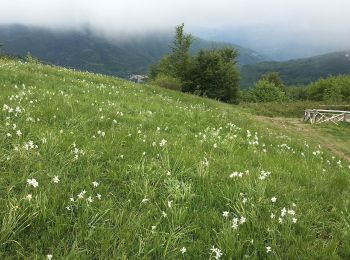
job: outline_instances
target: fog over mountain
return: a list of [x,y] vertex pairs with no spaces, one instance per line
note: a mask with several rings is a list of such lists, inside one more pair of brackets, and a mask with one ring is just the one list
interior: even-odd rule
[[279,0],[219,0],[215,1],[205,0],[180,0],[176,1],[168,0],[150,0],[146,1],[128,0],[102,0],[98,1],[88,0],[2,0],[0,11],[0,24],[21,24],[29,26],[41,26],[57,30],[80,30],[84,28],[89,28],[97,34],[118,38],[158,31],[169,31],[176,25],[182,22],[186,24],[187,31],[193,32],[203,38],[218,41],[230,41],[250,48],[269,56],[273,59],[280,60],[313,55],[335,50],[348,49],[350,41],[350,2],[346,0]]

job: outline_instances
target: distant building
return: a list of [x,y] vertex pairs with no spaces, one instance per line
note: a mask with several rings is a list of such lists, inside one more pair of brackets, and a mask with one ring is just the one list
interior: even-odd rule
[[144,75],[137,75],[133,74],[135,75],[130,75],[129,78],[130,81],[137,83],[144,83],[148,78],[148,76]]

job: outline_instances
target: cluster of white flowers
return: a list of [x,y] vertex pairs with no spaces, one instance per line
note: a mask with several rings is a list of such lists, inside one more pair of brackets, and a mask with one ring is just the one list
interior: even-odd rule
[[220,249],[213,246],[212,247],[210,250],[211,252],[211,256],[213,253],[213,257],[217,260],[221,258],[223,254],[221,250]]
[[[285,218],[289,217],[290,221],[294,224],[296,224],[298,220],[296,216],[295,208],[296,206],[293,202],[293,208],[295,209],[288,209],[285,207],[283,207],[280,211],[280,218],[279,216],[278,221],[281,225],[283,223]],[[275,215],[273,214],[272,213],[271,218],[274,218]]]
[[268,171],[261,170],[261,172],[259,176],[260,181],[261,180],[264,180],[272,173]]
[[105,132],[100,130],[97,131],[98,136],[103,137],[105,137]]
[[235,217],[232,219],[232,223],[231,227],[234,229],[236,229],[240,226],[238,225],[244,225],[242,224],[246,223],[246,218],[242,216],[239,218]]
[[40,185],[39,184],[36,179],[32,178],[33,179],[27,179],[27,184],[34,187],[35,188],[36,188]]
[[29,140],[31,141],[29,141],[25,143],[24,142],[23,148],[28,151],[28,150],[37,149],[38,147],[38,145],[35,145],[33,141]]
[[21,115],[25,110],[25,109],[18,106],[15,108],[13,108],[9,106],[6,104],[4,104],[3,107],[2,111],[3,109],[3,111],[8,113],[10,114],[14,113],[15,115],[13,116],[17,117],[20,113]]
[[252,135],[250,131],[251,130],[247,130],[247,136],[248,144],[251,145],[255,146],[259,145],[259,140],[257,132],[254,133],[254,138]]
[[79,157],[80,156],[84,155],[85,153],[82,149],[78,149],[75,143],[74,144],[73,142],[72,147],[71,153],[74,155],[74,159],[77,160]]
[[[239,225],[244,225],[242,224],[246,223],[246,218],[243,216],[239,216],[241,217],[233,217],[231,225],[232,228],[236,230],[237,228],[238,230]],[[224,211],[223,210],[222,215],[225,219],[228,219],[230,214],[230,212],[228,211]]]
[[246,172],[236,172],[238,171],[232,172],[229,176],[230,178],[234,178],[237,177],[241,178],[245,175],[249,175],[249,170],[244,171]]
[[311,153],[315,156],[323,155],[322,154],[322,152],[318,150]]
[[288,145],[284,143],[285,144],[278,145],[276,146],[282,150],[287,151],[294,153],[295,153],[294,149],[292,148]]
[[163,139],[162,139],[159,144],[160,147],[162,147],[166,145],[167,144],[167,140]]

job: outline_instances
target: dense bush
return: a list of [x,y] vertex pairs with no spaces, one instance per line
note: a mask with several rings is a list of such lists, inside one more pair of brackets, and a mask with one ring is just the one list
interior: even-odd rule
[[288,99],[293,100],[306,100],[307,98],[307,91],[306,87],[298,86],[292,86],[292,87],[285,88]]
[[268,81],[269,83],[273,83],[275,86],[279,88],[283,91],[285,91],[285,86],[281,78],[279,73],[277,72],[269,72],[262,75],[261,79]]
[[325,79],[321,79],[311,84],[307,88],[307,95],[309,100],[320,101],[344,102],[350,103],[350,76],[338,76],[337,77],[331,76]]
[[159,86],[162,87],[174,90],[181,91],[182,87],[181,81],[177,78],[173,77],[169,75],[163,74],[158,74],[155,78],[155,79],[151,81],[151,83]]
[[284,88],[278,87],[270,80],[270,81],[265,80],[264,77],[255,84],[254,88],[248,91],[243,91],[241,94],[242,101],[249,102],[260,102],[283,101],[309,100],[312,101],[325,102],[329,104],[337,104],[350,103],[350,76],[346,75],[336,77],[332,76],[324,79],[322,78],[315,82],[305,87],[297,86]]
[[284,91],[273,83],[263,79],[261,79],[255,84],[254,88],[250,90],[250,95],[249,95],[245,98],[250,98],[252,100],[247,100],[245,101],[256,102],[266,102],[281,101],[286,100],[286,96]]

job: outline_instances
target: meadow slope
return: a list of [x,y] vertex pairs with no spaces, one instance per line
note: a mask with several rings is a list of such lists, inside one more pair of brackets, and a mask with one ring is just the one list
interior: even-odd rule
[[106,76],[72,71],[66,69],[10,60],[0,60],[0,218],[2,222],[0,232],[0,258],[43,259],[51,255],[56,259],[219,259],[350,259],[350,164],[334,156],[300,134],[292,136],[280,129],[274,129],[238,107],[145,85],[135,85],[129,82]]

